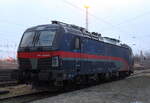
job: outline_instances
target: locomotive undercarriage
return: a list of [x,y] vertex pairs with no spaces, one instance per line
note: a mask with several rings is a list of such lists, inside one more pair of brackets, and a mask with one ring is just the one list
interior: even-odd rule
[[65,80],[65,75],[63,75],[64,73],[60,70],[52,70],[54,71],[50,70],[52,71],[46,70],[48,71],[44,70],[46,71],[40,71],[36,70],[38,71],[33,70],[35,71],[31,70],[23,70],[25,71],[19,70],[18,73],[18,77],[15,78],[17,78],[19,82],[28,84],[32,84],[32,83],[40,86],[41,84],[41,86],[44,85],[42,86],[46,85],[44,86],[49,85],[53,85],[51,84],[56,85],[60,85],[60,83],[58,82]]
[[114,80],[122,79],[129,76],[131,73],[132,72],[127,71],[108,73],[91,74],[89,75],[78,75],[73,78],[69,79],[66,76],[66,74],[59,70],[60,71],[56,71],[56,70],[54,71],[31,71],[33,72],[29,71],[18,71],[18,78],[17,76],[18,81],[22,82],[20,83],[30,84],[35,88],[40,88],[44,87],[48,88],[57,87],[63,87],[67,85],[73,84],[76,85],[80,85],[84,84],[87,85],[91,83],[97,83],[105,81]]
[[[41,87],[47,88],[56,87],[61,87],[72,84],[90,84],[92,81],[92,83],[96,82],[95,83],[103,81],[112,80],[113,78],[113,80],[127,77],[128,76],[133,72],[129,71],[122,71],[106,72],[105,70],[105,73],[82,74],[81,75],[79,70],[70,72],[64,71],[68,69],[63,69],[60,67],[52,67],[51,62],[52,59],[51,58],[47,58],[43,59],[38,59],[36,64],[35,61],[28,59],[19,59],[19,63],[20,63],[18,72],[16,76],[17,80],[21,83],[30,84],[34,86],[34,88]],[[72,75],[72,73],[75,74],[76,75]],[[34,65],[35,64],[37,65]]]

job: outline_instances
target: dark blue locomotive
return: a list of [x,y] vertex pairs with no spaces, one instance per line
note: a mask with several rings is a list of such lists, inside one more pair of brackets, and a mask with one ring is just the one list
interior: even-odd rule
[[93,32],[91,33],[87,31],[84,28],[56,21],[52,21],[52,24],[38,26],[27,29],[24,33],[19,46],[18,51],[18,61],[19,65],[18,76],[18,81],[26,83],[30,83],[36,86],[49,85],[59,86],[63,86],[66,81],[74,81],[79,83],[86,79],[86,81],[90,79],[94,79],[118,77],[125,77],[130,75],[133,71],[133,56],[132,51],[130,47],[124,44],[120,44],[118,40],[106,37],[101,37],[101,34]]

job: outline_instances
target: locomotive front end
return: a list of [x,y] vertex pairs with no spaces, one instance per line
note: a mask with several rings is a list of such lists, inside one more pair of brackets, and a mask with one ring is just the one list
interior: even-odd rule
[[[57,45],[57,40],[56,36],[59,32],[58,27],[57,25],[50,25],[46,26],[40,26],[28,29],[29,30],[26,30],[22,37],[18,50],[18,62],[19,66],[18,77],[18,81],[23,83],[27,83],[36,85],[53,84],[52,81],[53,83],[56,79],[56,76],[57,76],[62,72],[60,66],[60,62],[59,53],[56,51],[58,50]],[[62,77],[58,78],[57,79],[61,79]]]

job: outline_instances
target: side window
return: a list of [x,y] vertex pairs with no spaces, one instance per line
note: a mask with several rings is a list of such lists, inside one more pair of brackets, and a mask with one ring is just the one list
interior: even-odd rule
[[81,45],[80,38],[75,38],[75,49],[80,49],[81,47]]

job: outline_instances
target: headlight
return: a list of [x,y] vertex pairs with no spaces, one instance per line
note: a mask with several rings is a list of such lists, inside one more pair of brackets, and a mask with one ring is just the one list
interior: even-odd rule
[[52,67],[58,67],[59,65],[59,57],[58,56],[54,56],[53,58],[52,56]]

